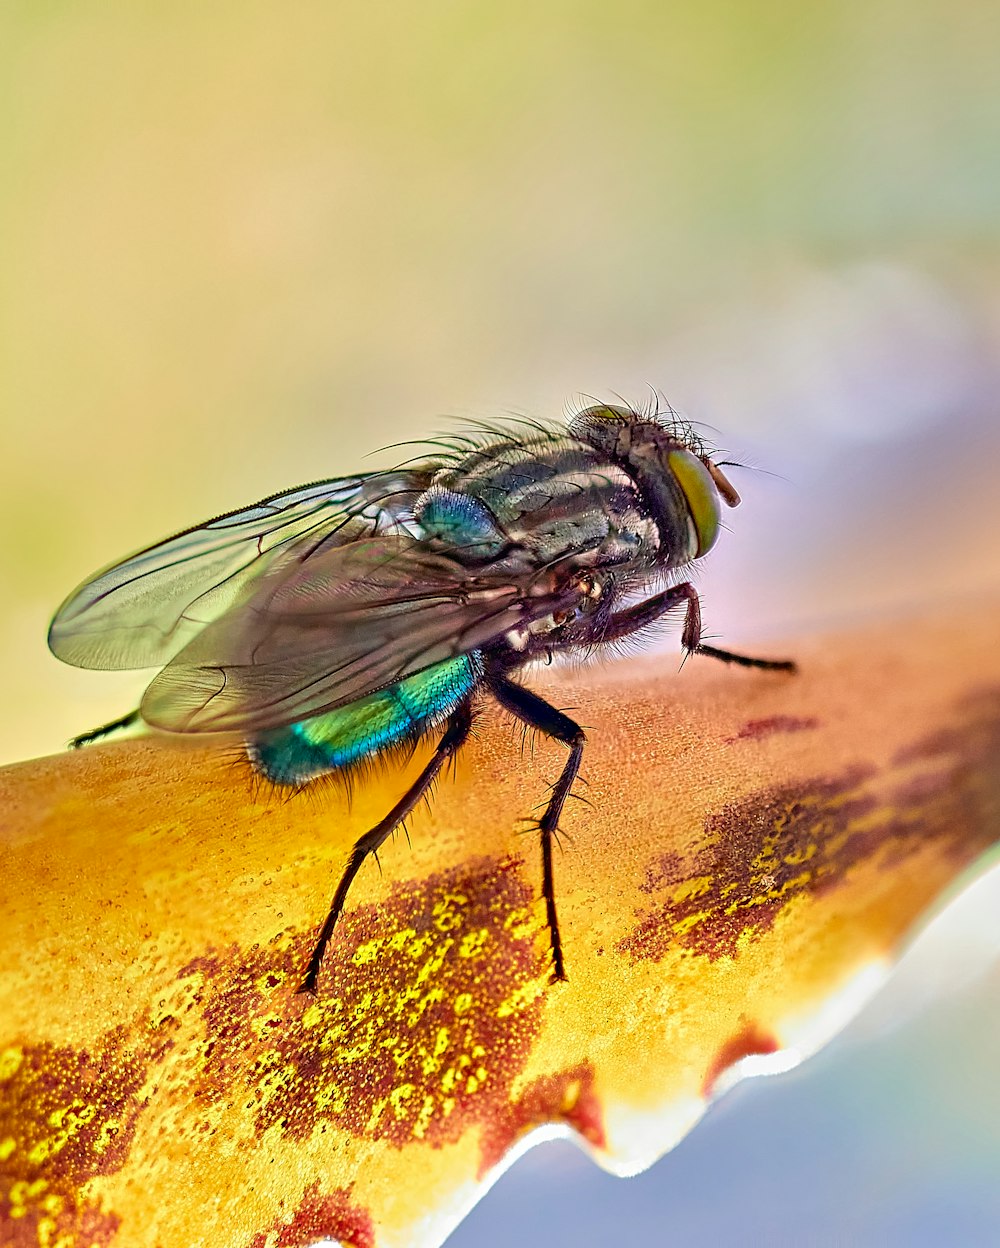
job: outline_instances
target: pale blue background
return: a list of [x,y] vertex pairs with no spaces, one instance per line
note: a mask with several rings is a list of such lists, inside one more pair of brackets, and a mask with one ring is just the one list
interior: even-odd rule
[[624,1181],[601,1172],[572,1145],[561,1142],[540,1146],[507,1173],[448,1241],[448,1248],[539,1248],[563,1244],[579,1248],[660,1245],[694,1248],[765,1245],[769,1248],[989,1248],[1000,1243],[1000,1076],[997,1063],[1000,1028],[1000,961],[975,984],[942,999],[892,1033],[845,1037],[795,1070],[779,1076],[744,1081],[723,1098],[676,1149],[643,1175]]

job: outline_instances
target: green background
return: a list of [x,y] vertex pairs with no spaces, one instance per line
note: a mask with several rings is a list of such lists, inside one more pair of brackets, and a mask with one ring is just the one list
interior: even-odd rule
[[[840,567],[822,539],[840,516],[807,527],[798,556],[782,528],[802,529],[814,473],[836,442],[871,460],[877,443],[940,419],[964,419],[971,385],[995,380],[1000,311],[995,300],[1000,189],[999,8],[985,3],[505,3],[6,3],[0,11],[0,400],[5,439],[0,474],[0,678],[7,693],[0,759],[56,750],[69,735],[133,705],[143,681],[62,670],[44,653],[44,623],[59,600],[94,569],[180,527],[297,482],[353,471],[376,447],[440,429],[447,418],[517,411],[558,417],[583,394],[645,400],[651,386],[720,430],[724,445],[786,475],[790,484],[753,481],[749,506],[732,521],[744,543],[709,581],[729,640],[750,611],[768,628],[840,606],[822,587]],[[886,559],[872,587],[894,578],[902,595],[921,592],[917,576]],[[859,512],[861,499],[830,494],[839,515]],[[896,508],[892,472],[874,491]],[[727,607],[727,586],[741,589],[739,610]],[[986,472],[976,456],[954,473]],[[751,525],[771,505],[773,527]]]

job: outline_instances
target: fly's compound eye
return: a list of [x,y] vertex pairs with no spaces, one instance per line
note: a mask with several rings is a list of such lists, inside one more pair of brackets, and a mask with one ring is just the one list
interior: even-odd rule
[[706,464],[696,455],[686,449],[675,449],[668,454],[668,465],[683,493],[688,506],[692,532],[692,558],[699,558],[710,550],[717,539],[720,528],[720,497],[713,475]]

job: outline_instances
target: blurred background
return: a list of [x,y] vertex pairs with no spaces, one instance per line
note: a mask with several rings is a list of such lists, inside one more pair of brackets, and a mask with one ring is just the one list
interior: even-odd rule
[[[389,462],[368,452],[460,421],[514,412],[558,418],[587,395],[643,402],[658,388],[735,457],[771,472],[733,473],[746,500],[702,578],[709,629],[735,646],[866,613],[936,601],[964,610],[1000,578],[1000,510],[996,506],[1000,365],[1000,8],[973,0],[847,0],[819,6],[725,2],[383,3],[46,4],[11,0],[0,10],[0,532],[1,762],[59,750],[69,736],[135,705],[145,677],[74,672],[47,656],[44,629],[57,603],[94,569],[179,528],[293,484]],[[544,1175],[539,1210],[559,1193],[563,1220],[584,1207],[572,1192],[606,1192],[620,1234],[629,1208],[654,1199],[643,1242],[697,1243],[676,1201],[712,1211],[714,1243],[1000,1242],[1000,1212],[985,1177],[1000,1161],[1000,1098],[983,1035],[996,1036],[996,904],[983,910],[973,959],[957,1032],[916,1024],[863,1073],[828,1049],[822,1087],[803,1071],[782,1082],[785,1152],[750,1147],[720,1170],[714,1140],[751,1140],[774,1082],[737,1095],[638,1188],[600,1182],[585,1164],[529,1157],[489,1198],[522,1200],[519,1175]],[[887,1180],[897,1237],[845,1198],[857,1180],[832,1162],[851,1148]],[[915,1136],[927,1140],[925,1172],[895,1164],[892,1140]],[[983,1215],[950,1237],[935,1218],[953,1207]],[[797,1223],[777,1217],[793,1155]],[[853,1113],[846,1137],[823,1115]],[[826,1237],[804,1234],[810,1209]]]

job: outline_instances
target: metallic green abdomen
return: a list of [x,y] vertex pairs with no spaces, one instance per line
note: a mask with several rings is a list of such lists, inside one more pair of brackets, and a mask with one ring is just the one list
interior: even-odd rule
[[285,727],[264,732],[248,743],[248,752],[255,768],[276,784],[301,785],[320,775],[356,764],[386,749],[412,740],[444,720],[473,689],[480,671],[479,656],[473,653],[442,662],[384,689],[329,712]]

